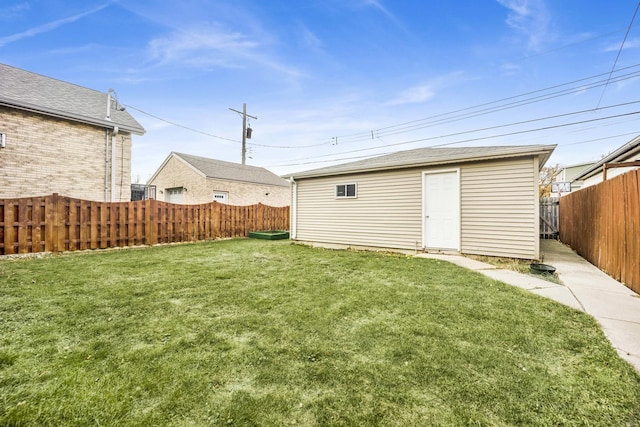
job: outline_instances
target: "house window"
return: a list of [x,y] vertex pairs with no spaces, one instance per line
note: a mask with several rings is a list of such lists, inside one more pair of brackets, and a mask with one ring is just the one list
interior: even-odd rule
[[336,198],[353,198],[357,197],[356,184],[339,184],[341,185],[336,185]]

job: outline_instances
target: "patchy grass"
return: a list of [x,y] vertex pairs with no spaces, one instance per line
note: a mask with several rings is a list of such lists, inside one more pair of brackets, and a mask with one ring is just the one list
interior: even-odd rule
[[523,274],[549,281],[550,282],[558,284],[563,284],[556,273],[550,274],[549,273],[537,274],[531,272],[530,265],[533,261],[520,259],[502,257],[498,257],[475,255],[465,255],[466,257],[492,265],[500,269],[511,270]]
[[280,241],[236,240],[200,244],[76,254],[0,263],[0,426],[300,425],[365,426],[555,425],[628,426],[640,424],[640,376],[614,352],[592,317],[445,262],[398,255],[316,249]]

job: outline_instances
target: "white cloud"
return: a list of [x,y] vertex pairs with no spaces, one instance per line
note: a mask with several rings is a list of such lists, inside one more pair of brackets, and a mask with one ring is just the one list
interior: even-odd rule
[[425,102],[433,98],[438,90],[448,87],[460,81],[463,76],[463,72],[454,72],[434,78],[429,81],[410,87],[400,92],[398,96],[386,102],[385,105],[396,106],[394,105],[415,104]]
[[112,2],[108,2],[91,10],[65,18],[54,21],[38,26],[29,29],[22,32],[3,37],[0,38],[0,47],[7,45],[7,44],[15,42],[25,38],[31,37],[54,30],[61,26],[77,21],[84,17],[95,13],[109,6]]
[[431,84],[425,84],[421,85],[418,85],[407,89],[401,92],[399,96],[387,102],[387,105],[397,105],[410,104],[421,103],[426,101],[432,98],[435,94]]
[[501,67],[502,70],[504,75],[513,75],[520,71],[522,67],[518,64],[510,63],[503,63]]
[[529,49],[534,51],[540,49],[542,44],[550,37],[550,18],[544,0],[497,0],[498,3],[509,10],[509,13],[506,22],[508,26],[522,33],[527,39]]
[[[627,39],[624,44],[623,49],[631,49],[640,47],[640,38],[630,38],[632,39]],[[617,42],[605,47],[604,51],[606,52],[610,52],[614,51],[616,52],[620,50],[621,42]]]
[[176,31],[167,36],[154,39],[149,43],[149,50],[152,60],[157,61],[161,65],[186,65],[198,67],[247,68],[256,64],[266,68],[280,72],[292,77],[299,77],[303,74],[293,67],[288,66],[265,53],[268,49],[261,43],[238,31],[227,31],[219,25],[208,24],[194,27],[188,30]]
[[313,51],[318,52],[322,51],[323,43],[319,37],[307,27],[299,21],[297,31],[300,42],[303,46]]
[[30,4],[26,2],[22,2],[13,5],[0,8],[0,20],[4,20],[6,21],[10,19],[14,19],[19,16],[25,11],[31,9]]
[[156,38],[149,43],[150,52],[153,58],[163,63],[181,62],[194,64],[207,63],[228,67],[240,67],[242,62],[237,59],[247,56],[252,49],[259,46],[257,42],[249,40],[243,35],[237,32],[224,32],[214,26],[208,26],[180,32],[176,32],[166,37]]
[[364,0],[365,5],[371,6],[373,7],[382,13],[391,21],[400,28],[406,31],[404,26],[401,21],[384,6],[380,0]]

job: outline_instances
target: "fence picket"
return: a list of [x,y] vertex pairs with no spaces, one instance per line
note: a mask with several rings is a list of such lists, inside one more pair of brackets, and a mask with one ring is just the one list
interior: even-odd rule
[[545,197],[540,199],[540,237],[544,239],[554,239],[558,237],[559,219],[559,198]]
[[32,241],[31,252],[39,252],[43,251],[43,235],[42,231],[44,227],[44,219],[43,198],[34,198],[32,205],[32,221],[33,225],[32,230]]

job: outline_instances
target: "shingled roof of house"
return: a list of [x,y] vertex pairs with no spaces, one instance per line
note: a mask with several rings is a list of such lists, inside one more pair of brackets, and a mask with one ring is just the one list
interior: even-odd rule
[[552,145],[521,145],[519,146],[495,146],[473,147],[439,148],[428,147],[396,152],[353,162],[346,163],[290,174],[295,178],[305,178],[338,175],[360,172],[369,172],[387,170],[471,162],[496,159],[529,156],[538,156],[540,168],[545,164],[556,146]]
[[106,119],[107,111],[108,94],[17,68],[4,64],[0,64],[0,105],[99,126],[109,128],[118,126],[120,130],[139,135],[145,134],[144,128],[126,111],[122,111],[118,108],[111,108],[110,115],[111,120]]
[[584,180],[603,172],[605,164],[611,163],[626,162],[632,159],[637,158],[640,153],[640,136],[636,136],[636,137],[595,163],[589,165],[575,176],[572,178],[572,182],[577,181]]
[[197,156],[181,153],[172,152],[151,179],[150,182],[168,161],[172,157],[177,157],[208,178],[212,178],[269,185],[288,187],[290,185],[288,181],[262,167],[246,165]]

